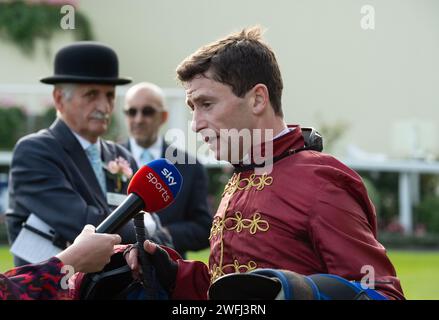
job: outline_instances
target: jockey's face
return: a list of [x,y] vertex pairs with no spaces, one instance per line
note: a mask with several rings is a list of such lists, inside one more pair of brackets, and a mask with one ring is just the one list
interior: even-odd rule
[[225,135],[221,132],[227,131],[233,136],[233,132],[241,133],[245,131],[251,132],[253,128],[251,108],[252,102],[251,95],[247,94],[242,98],[235,95],[232,91],[231,87],[222,83],[213,80],[208,72],[204,75],[198,75],[189,81],[185,82],[184,86],[186,90],[186,101],[192,112],[192,130],[201,134],[205,142],[209,144],[209,148],[214,152],[217,159],[231,162],[237,158],[241,159],[248,150],[243,150],[243,141],[242,137],[233,137]]

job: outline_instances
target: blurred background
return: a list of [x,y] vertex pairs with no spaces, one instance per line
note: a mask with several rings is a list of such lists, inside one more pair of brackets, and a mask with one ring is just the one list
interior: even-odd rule
[[[277,0],[269,1],[257,0],[223,1],[199,0],[172,1],[147,0],[84,0],[78,1],[42,0],[38,1],[0,1],[0,213],[6,210],[9,162],[14,145],[21,136],[49,126],[55,116],[51,96],[51,87],[38,82],[38,78],[53,74],[53,56],[60,47],[77,40],[96,40],[111,46],[119,55],[120,75],[133,77],[134,82],[151,81],[164,88],[171,116],[164,130],[177,128],[187,132],[190,115],[184,101],[184,91],[175,79],[175,67],[188,55],[202,45],[246,26],[259,25],[266,29],[264,38],[276,52],[284,82],[283,106],[286,123],[313,127],[323,134],[325,151],[335,155],[362,175],[377,210],[380,240],[388,249],[407,297],[413,299],[439,299],[439,7],[439,0]],[[208,163],[211,206],[215,208],[230,172],[225,166]],[[128,137],[121,109],[125,87],[118,87],[117,106],[107,138],[120,140]],[[0,214],[0,272],[12,266],[3,224],[4,216]],[[68,3],[74,10],[74,29],[65,29],[60,23],[65,14],[59,10]],[[207,251],[192,253],[195,258],[206,259]],[[191,150],[191,141],[181,147]]]

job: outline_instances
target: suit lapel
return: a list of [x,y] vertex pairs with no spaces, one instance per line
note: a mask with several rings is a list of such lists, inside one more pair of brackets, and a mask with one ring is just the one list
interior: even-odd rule
[[114,176],[112,176],[110,172],[106,169],[106,167],[110,161],[112,161],[116,159],[117,155],[115,151],[111,149],[111,146],[103,140],[101,138],[101,146],[102,154],[104,165],[104,170],[106,179],[107,191],[110,192],[117,192],[117,182]]
[[127,150],[131,152],[132,151],[131,149],[131,145],[130,140],[125,141],[127,142],[121,143],[121,145],[127,149]]
[[67,152],[86,182],[85,185],[90,188],[90,192],[98,203],[108,211],[108,207],[106,197],[103,193],[99,185],[99,183],[85,152],[79,142],[65,123],[58,118],[50,128],[56,138],[61,144]]

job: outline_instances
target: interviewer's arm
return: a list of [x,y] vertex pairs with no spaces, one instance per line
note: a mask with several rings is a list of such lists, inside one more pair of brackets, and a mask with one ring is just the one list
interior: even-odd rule
[[32,264],[12,269],[4,274],[0,274],[0,300],[5,300],[9,299],[16,300],[40,300],[68,298],[68,291],[61,288],[61,280],[67,275],[60,270],[64,265],[68,265],[72,267],[74,272],[95,272],[100,270],[109,262],[114,250],[114,245],[119,244],[121,240],[119,235],[100,234],[96,234],[93,226],[87,225],[71,246],[56,256],[44,262],[37,264]]

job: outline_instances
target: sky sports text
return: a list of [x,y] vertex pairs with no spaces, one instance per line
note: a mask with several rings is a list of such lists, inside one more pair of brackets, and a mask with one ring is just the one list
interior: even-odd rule
[[161,195],[161,196],[165,202],[167,202],[171,200],[171,196],[166,189],[155,175],[151,172],[150,172],[146,175],[146,179],[147,178],[149,183],[153,184],[154,186]]
[[168,186],[172,186],[177,184],[174,177],[172,175],[172,171],[168,170],[167,168],[163,168],[163,170],[161,172],[165,177],[168,181]]

